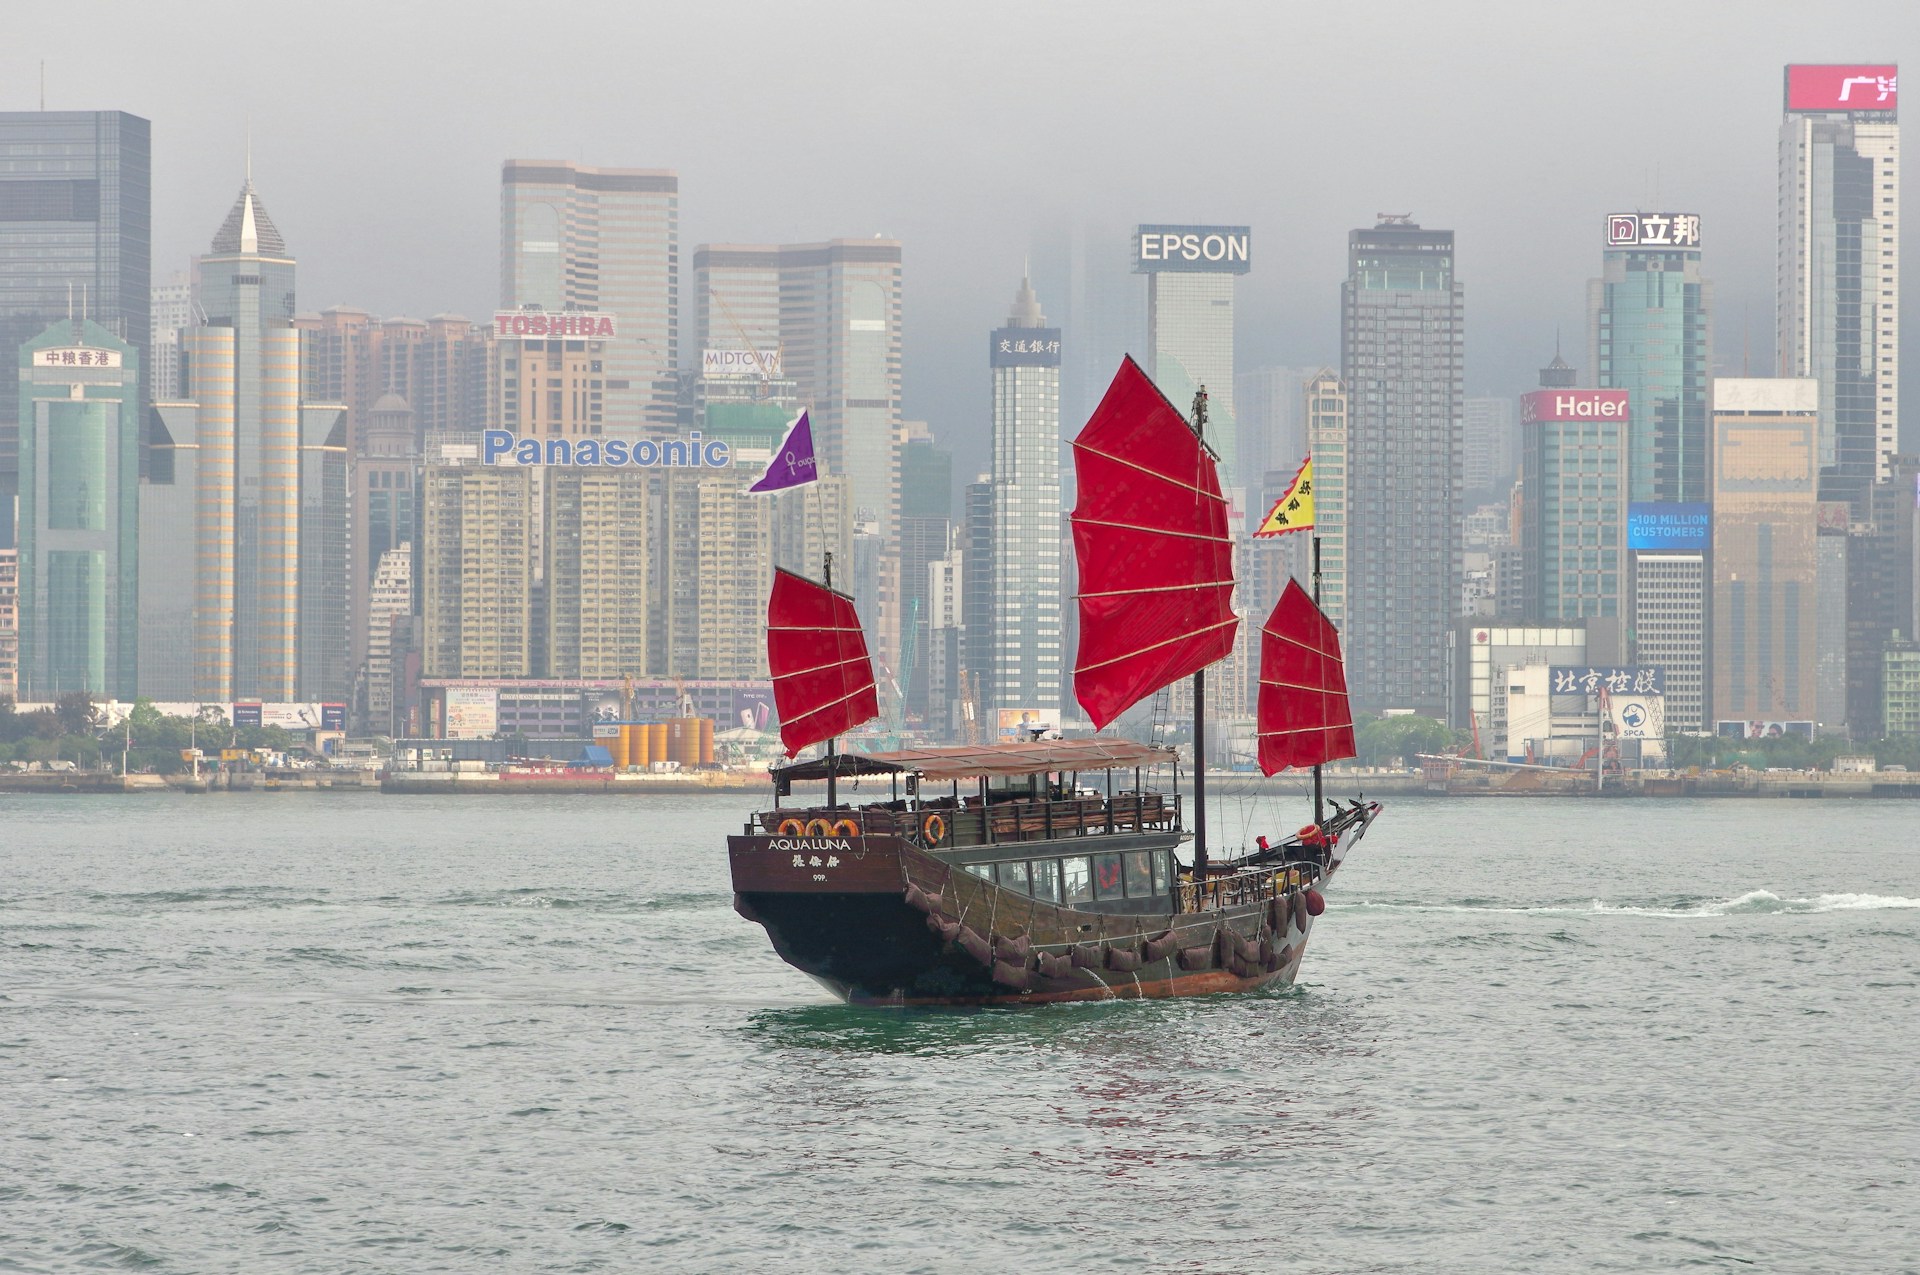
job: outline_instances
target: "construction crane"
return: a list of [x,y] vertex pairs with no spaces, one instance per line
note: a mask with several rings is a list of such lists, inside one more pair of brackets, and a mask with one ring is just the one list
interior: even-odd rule
[[903,737],[905,707],[917,661],[917,623],[921,599],[916,597],[910,601],[901,659],[900,677],[895,686],[895,699],[892,715],[892,728],[895,737]]
[[[723,313],[744,347],[752,354],[760,373],[762,395],[770,393],[770,383],[774,377],[773,365],[752,341],[720,292],[709,286],[708,293],[719,305]],[[776,342],[776,355],[783,354],[783,347]]]
[[980,727],[972,676],[967,669],[961,668],[958,680],[960,707],[963,724],[964,742],[971,747],[980,744]]

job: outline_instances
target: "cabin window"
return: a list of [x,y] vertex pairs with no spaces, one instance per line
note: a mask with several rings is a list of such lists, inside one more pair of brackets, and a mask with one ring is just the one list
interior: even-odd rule
[[1061,861],[1063,874],[1063,901],[1070,904],[1088,901],[1092,898],[1092,875],[1090,859],[1084,856],[1066,858]]
[[1127,852],[1123,857],[1126,892],[1130,897],[1147,897],[1155,893],[1152,880],[1152,861],[1155,857],[1150,851]]
[[1122,856],[1116,853],[1098,855],[1094,857],[1094,872],[1096,897],[1103,900],[1123,897],[1123,872],[1121,860]]
[[1153,893],[1158,894],[1166,894],[1170,892],[1171,873],[1170,868],[1170,852],[1162,852],[1152,853]]
[[969,864],[964,866],[967,872],[983,880],[992,881],[993,877],[993,871],[991,865],[981,864]]
[[1018,862],[1006,862],[998,864],[996,870],[999,885],[1004,889],[1012,890],[1024,894],[1031,894],[1028,865],[1025,861]]
[[1041,860],[1032,862],[1032,880],[1034,897],[1051,902],[1058,902],[1060,897],[1060,862],[1056,860]]

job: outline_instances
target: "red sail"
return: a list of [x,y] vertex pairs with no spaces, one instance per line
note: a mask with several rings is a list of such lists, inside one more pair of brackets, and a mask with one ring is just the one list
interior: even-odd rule
[[1289,767],[1304,767],[1355,755],[1354,732],[1337,629],[1296,580],[1291,579],[1263,628],[1257,723],[1260,768],[1269,776]]
[[1092,417],[1073,443],[1079,496],[1072,518],[1079,576],[1080,631],[1074,693],[1098,730],[1152,693],[1227,656],[1238,624],[1231,602],[1234,583],[1227,503],[1222,494],[1214,460],[1180,414],[1132,359],[1127,357]]
[[861,627],[851,598],[786,570],[776,569],[767,614],[768,658],[783,742],[790,758],[810,744],[829,739],[879,714],[875,679]]

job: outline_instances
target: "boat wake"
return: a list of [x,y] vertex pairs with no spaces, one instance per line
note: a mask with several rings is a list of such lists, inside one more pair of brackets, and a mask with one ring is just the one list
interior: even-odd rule
[[1833,912],[1920,909],[1920,898],[1862,893],[1837,893],[1787,898],[1761,888],[1729,899],[1683,898],[1664,903],[1616,903],[1596,898],[1587,901],[1521,906],[1495,904],[1491,901],[1467,900],[1455,903],[1418,903],[1383,900],[1346,900],[1334,902],[1332,906],[1399,911],[1565,915],[1617,915],[1665,918],[1690,918],[1783,913],[1803,914]]

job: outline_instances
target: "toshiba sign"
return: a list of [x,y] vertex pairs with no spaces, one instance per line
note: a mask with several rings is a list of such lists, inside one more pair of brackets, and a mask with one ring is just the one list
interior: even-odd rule
[[1628,416],[1628,391],[1620,389],[1535,390],[1522,396],[1522,422],[1553,422],[1599,420],[1624,421]]
[[494,315],[494,337],[500,340],[530,340],[563,339],[608,340],[615,338],[615,317],[609,314],[572,311],[555,312],[533,311],[501,311]]
[[1897,65],[1791,65],[1786,68],[1786,109],[1790,112],[1858,112],[1895,113],[1897,104]]

